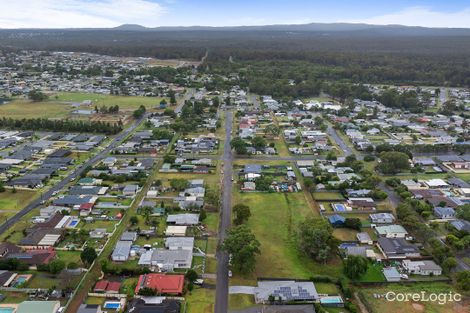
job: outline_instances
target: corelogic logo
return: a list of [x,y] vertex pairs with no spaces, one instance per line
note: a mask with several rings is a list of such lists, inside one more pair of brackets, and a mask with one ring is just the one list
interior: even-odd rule
[[458,302],[462,301],[462,296],[458,293],[454,293],[451,291],[447,293],[427,293],[426,291],[422,291],[417,293],[398,293],[390,291],[385,294],[385,299],[390,302],[411,302],[409,301],[418,302],[436,302],[440,305],[444,305],[450,302]]

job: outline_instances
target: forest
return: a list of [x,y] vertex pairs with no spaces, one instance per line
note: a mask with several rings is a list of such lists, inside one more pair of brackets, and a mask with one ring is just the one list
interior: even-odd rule
[[[83,29],[77,30],[0,30],[0,47],[10,50],[23,49],[54,51],[78,51],[121,56],[149,56],[163,59],[178,58],[199,60],[209,54],[201,68],[214,73],[224,74],[238,72],[242,82],[252,90],[262,94],[281,94],[293,96],[314,95],[320,91],[323,82],[376,83],[470,87],[470,32],[463,30],[424,29],[408,27],[388,28],[362,28],[341,25],[339,29],[320,27],[289,27],[217,28],[211,29],[199,28],[147,29],[143,31]],[[161,72],[153,74],[167,80],[175,73]]]

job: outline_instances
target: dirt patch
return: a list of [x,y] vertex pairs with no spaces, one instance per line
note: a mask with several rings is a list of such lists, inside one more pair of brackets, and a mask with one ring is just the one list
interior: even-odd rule
[[420,312],[424,312],[425,307],[424,306],[424,305],[417,303],[412,303],[412,306],[415,311]]

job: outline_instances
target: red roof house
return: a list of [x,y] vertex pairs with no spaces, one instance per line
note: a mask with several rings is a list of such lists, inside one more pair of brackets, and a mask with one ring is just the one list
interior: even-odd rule
[[173,294],[178,295],[183,293],[184,281],[184,275],[178,275],[156,274],[146,274],[140,276],[138,283],[135,290],[135,293],[138,294],[139,290],[146,287],[154,289],[161,294]]
[[94,292],[105,292],[107,287],[109,283],[107,280],[101,280],[97,282],[94,289]]
[[121,283],[117,282],[109,282],[106,288],[106,293],[111,293],[115,294],[119,293],[120,287],[121,287]]

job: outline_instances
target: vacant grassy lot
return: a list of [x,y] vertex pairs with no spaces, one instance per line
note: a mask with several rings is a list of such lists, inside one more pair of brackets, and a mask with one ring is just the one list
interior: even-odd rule
[[392,302],[387,301],[384,297],[379,298],[375,298],[373,294],[385,295],[387,292],[392,291],[396,293],[414,293],[424,291],[428,294],[435,293],[449,293],[449,291],[457,292],[449,285],[442,283],[429,283],[425,284],[412,284],[406,285],[392,284],[380,287],[376,286],[368,288],[361,287],[360,291],[363,295],[366,301],[366,305],[370,309],[370,313],[380,313],[384,312],[393,313],[413,313],[417,312],[436,313],[460,313],[469,312],[470,307],[470,303],[468,298],[459,303],[451,302],[441,305],[436,302],[400,302],[396,301]]
[[92,107],[97,106],[99,107],[104,106],[111,106],[118,105],[120,109],[124,111],[128,111],[137,109],[140,105],[144,105],[148,110],[158,107],[159,103],[164,98],[158,97],[149,97],[127,96],[103,95],[99,94],[83,93],[58,93],[56,100],[64,102],[78,102],[80,103],[85,100],[92,100],[93,102]]
[[55,101],[33,102],[29,100],[18,99],[10,102],[6,104],[0,105],[0,116],[5,117],[10,117],[15,119],[32,118],[48,118],[55,119],[64,118],[68,116],[71,111],[74,111],[70,105]]
[[253,295],[239,294],[231,294],[233,295],[229,295],[229,309],[237,311],[238,310],[243,310],[251,307],[256,306]]
[[302,254],[297,248],[295,240],[295,234],[298,223],[307,217],[313,215],[312,211],[306,202],[303,193],[297,193],[286,194],[274,193],[235,193],[233,204],[242,203],[248,205],[251,209],[251,216],[248,224],[252,229],[261,244],[261,255],[258,257],[256,271],[252,277],[246,277],[253,279],[256,277],[277,277],[302,278],[306,279],[316,274],[336,276],[341,272],[341,264],[338,259],[328,264],[318,264]]
[[314,199],[318,201],[327,200],[336,200],[341,201],[339,200],[344,200],[344,198],[342,194],[338,192],[314,192],[313,195]]
[[215,289],[204,289],[199,287],[195,287],[193,291],[189,292],[186,296],[186,312],[191,313],[210,313],[214,312],[215,293]]
[[7,190],[4,192],[0,193],[0,223],[4,223],[6,218],[10,218],[23,208],[30,202],[34,199],[37,194],[37,191],[22,190],[18,190],[14,194],[11,190]]

